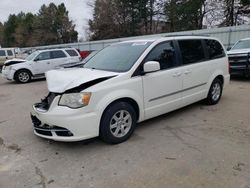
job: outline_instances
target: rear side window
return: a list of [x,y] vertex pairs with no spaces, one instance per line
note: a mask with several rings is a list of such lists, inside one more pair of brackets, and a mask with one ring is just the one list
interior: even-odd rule
[[75,50],[71,49],[73,50],[66,50],[66,51],[69,55],[73,57],[74,56],[78,56],[78,54]]
[[151,51],[147,57],[146,56],[145,62],[150,61],[156,61],[160,63],[160,66],[161,70],[162,70],[174,67],[176,66],[176,57],[172,41],[168,41],[170,42],[165,42],[158,45]]
[[8,57],[9,56],[13,56],[13,52],[11,50],[7,50]]
[[0,50],[0,56],[6,56],[6,55],[4,50]]
[[209,59],[214,59],[222,57],[225,57],[225,53],[223,48],[219,42],[215,40],[205,40],[205,42],[206,44],[209,57]]
[[204,60],[205,60],[205,54],[202,45],[202,41],[200,40],[181,40],[179,41],[178,41],[182,57],[182,61],[184,65],[194,63],[200,62]]
[[51,51],[51,55],[53,59],[54,57],[54,59],[57,58],[63,58],[67,57],[64,52],[60,50],[55,50],[57,51]]

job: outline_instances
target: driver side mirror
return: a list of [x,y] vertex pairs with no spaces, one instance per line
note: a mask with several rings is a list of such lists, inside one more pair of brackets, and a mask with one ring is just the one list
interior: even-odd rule
[[155,72],[160,70],[160,66],[159,62],[155,61],[149,61],[145,63],[143,67],[143,72],[146,73]]
[[231,49],[231,47],[229,47],[228,46],[227,51],[230,51]]
[[39,61],[39,57],[36,57],[34,60],[35,62],[38,61]]

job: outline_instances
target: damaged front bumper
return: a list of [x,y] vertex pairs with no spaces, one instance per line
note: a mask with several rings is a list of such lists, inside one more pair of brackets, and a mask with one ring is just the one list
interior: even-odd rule
[[14,76],[15,70],[7,70],[6,68],[2,70],[2,77],[10,81],[14,80]]
[[85,108],[77,109],[72,109],[67,107],[61,106],[57,106],[60,98],[60,94],[52,97],[53,99],[50,104],[38,103],[34,105],[31,114],[31,119],[33,124],[34,132],[37,136],[57,141],[70,142],[84,140],[95,137],[99,136],[99,124],[100,120],[95,112],[88,112]]

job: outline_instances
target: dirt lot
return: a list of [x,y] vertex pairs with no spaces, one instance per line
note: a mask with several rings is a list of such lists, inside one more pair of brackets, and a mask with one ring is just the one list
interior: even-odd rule
[[90,142],[60,143],[41,139],[33,135],[31,122],[29,116],[31,105],[39,100],[47,93],[46,84],[44,80],[37,81],[24,85],[9,82],[0,78],[0,188],[43,187],[64,188],[88,188],[92,187],[109,188],[124,187],[131,188],[138,187],[161,188],[165,187],[174,188],[250,188],[250,80],[239,79],[231,81],[230,86],[224,91],[224,95],[220,103],[215,106],[208,106],[198,103],[140,124],[131,139],[123,144],[109,146],[98,139],[94,139]]

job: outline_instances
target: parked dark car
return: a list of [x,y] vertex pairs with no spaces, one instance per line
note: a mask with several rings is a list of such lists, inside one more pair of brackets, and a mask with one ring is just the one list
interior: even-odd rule
[[250,38],[245,38],[247,39],[242,39],[235,43],[235,44],[227,53],[229,58],[230,72],[231,75],[242,75],[248,77],[250,76],[250,64],[249,60],[250,56]]

